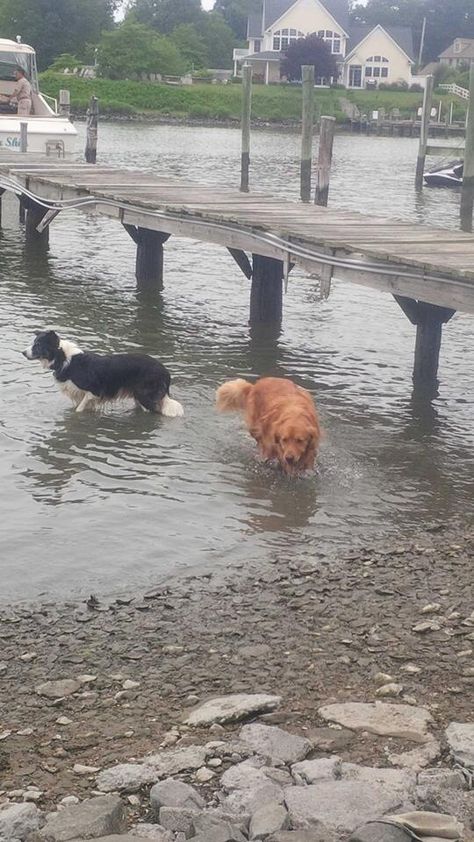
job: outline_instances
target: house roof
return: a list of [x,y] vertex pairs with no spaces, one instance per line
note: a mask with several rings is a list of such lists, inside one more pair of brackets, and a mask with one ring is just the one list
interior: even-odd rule
[[240,63],[250,60],[257,61],[270,61],[268,60],[280,61],[283,57],[282,53],[278,51],[262,51],[248,56],[242,56],[236,60]]
[[454,42],[445,50],[440,54],[439,58],[444,58],[469,59],[474,58],[474,39],[461,39],[467,42],[460,50],[454,51]]
[[[296,0],[255,0],[248,19],[248,37],[262,37],[265,30],[269,28],[293,6]],[[318,0],[326,9],[339,25],[344,32],[348,32],[349,22],[349,13],[347,0]]]
[[[413,37],[411,28],[407,27],[389,26],[382,27],[395,42],[406,54],[412,60],[414,60],[414,56]],[[346,58],[377,26],[367,25],[360,26],[355,26],[350,28],[350,38],[347,47]]]

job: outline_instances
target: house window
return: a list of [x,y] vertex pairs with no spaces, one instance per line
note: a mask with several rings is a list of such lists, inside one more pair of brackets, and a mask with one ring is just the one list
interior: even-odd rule
[[273,51],[286,51],[290,44],[301,38],[305,38],[304,33],[295,29],[283,29],[275,32],[273,38]]
[[254,51],[255,53],[259,53],[261,50],[261,42],[259,41],[254,41]]
[[388,78],[389,72],[389,66],[388,68],[389,61],[386,57],[379,55],[374,55],[366,59],[365,72],[365,78]]
[[332,53],[335,54],[341,54],[341,36],[339,33],[328,30],[319,30],[318,32],[312,33],[329,45]]

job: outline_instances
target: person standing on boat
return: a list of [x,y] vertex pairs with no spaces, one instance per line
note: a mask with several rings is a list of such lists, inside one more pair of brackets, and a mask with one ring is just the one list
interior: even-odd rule
[[18,102],[17,111],[19,116],[27,116],[31,114],[32,108],[32,88],[30,83],[26,77],[26,73],[21,67],[17,67],[15,71],[16,80],[16,84],[12,94],[5,98],[10,100],[14,99]]

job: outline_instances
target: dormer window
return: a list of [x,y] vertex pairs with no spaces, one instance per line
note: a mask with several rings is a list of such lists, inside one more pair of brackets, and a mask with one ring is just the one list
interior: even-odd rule
[[454,45],[454,52],[457,53],[461,51],[461,43],[459,40],[455,40]]
[[339,33],[328,30],[319,30],[318,32],[312,33],[329,45],[332,53],[336,55],[341,54],[341,36]]
[[273,51],[286,51],[291,43],[305,37],[303,32],[295,29],[282,29],[275,32],[273,38]]

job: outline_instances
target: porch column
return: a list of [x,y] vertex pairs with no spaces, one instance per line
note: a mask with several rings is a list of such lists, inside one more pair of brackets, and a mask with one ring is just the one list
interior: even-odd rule
[[269,61],[267,60],[265,64],[265,85],[268,85],[269,83]]

